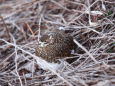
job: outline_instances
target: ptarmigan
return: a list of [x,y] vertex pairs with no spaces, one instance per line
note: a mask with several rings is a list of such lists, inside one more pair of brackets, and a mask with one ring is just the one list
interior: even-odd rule
[[56,63],[60,60],[57,59],[63,59],[65,57],[69,57],[71,55],[71,51],[75,48],[75,43],[73,41],[73,37],[60,31],[59,32],[55,31],[51,32],[49,32],[44,35],[40,38],[41,41],[39,45],[37,46],[36,51],[37,52],[35,52],[37,56],[41,57],[45,60],[51,63]]

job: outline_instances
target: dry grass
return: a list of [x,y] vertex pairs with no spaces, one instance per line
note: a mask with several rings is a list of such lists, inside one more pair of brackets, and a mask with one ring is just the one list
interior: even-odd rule
[[[114,0],[0,0],[0,85],[3,86],[114,86],[115,84],[115,4]],[[64,29],[63,28],[74,36],[74,41],[78,47],[73,57],[67,57],[64,61],[64,69],[56,71],[51,68],[47,63],[47,62],[40,58],[34,55],[35,53],[35,48],[38,44],[39,38],[44,32],[50,29],[60,29]],[[42,70],[39,66],[46,63],[48,70]],[[70,63],[66,62],[67,58],[71,59],[75,58],[77,59]]]

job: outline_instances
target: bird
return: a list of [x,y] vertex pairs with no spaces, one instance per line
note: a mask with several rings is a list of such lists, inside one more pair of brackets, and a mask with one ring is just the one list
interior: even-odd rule
[[75,44],[73,40],[73,37],[61,31],[52,31],[47,33],[46,33],[40,38],[40,42],[38,46],[36,47],[35,52],[36,56],[40,57],[47,61],[53,63],[51,62],[55,63],[58,63],[59,61],[59,59],[63,59],[63,58],[71,56],[71,51],[75,48]]

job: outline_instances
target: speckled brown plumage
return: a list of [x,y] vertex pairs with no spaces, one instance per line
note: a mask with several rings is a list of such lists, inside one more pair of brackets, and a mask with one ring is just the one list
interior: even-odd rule
[[41,37],[41,41],[45,43],[46,44],[41,45],[43,46],[39,45],[36,49],[36,55],[40,57],[41,57],[49,62],[56,62],[58,58],[59,59],[72,55],[71,54],[71,50],[74,49],[75,45],[75,43],[73,41],[73,37],[67,34],[66,34],[59,32],[50,32],[46,34]]

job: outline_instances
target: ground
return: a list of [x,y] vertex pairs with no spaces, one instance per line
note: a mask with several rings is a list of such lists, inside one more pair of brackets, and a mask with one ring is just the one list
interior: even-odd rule
[[[115,86],[115,4],[114,0],[0,0],[0,85],[3,86],[60,86]],[[39,38],[43,34],[49,30],[53,30],[54,29],[61,29],[65,30],[65,32],[70,34],[75,39],[73,39],[77,46],[75,51],[71,57],[67,57],[64,59],[64,65],[63,69],[56,71],[51,68],[47,65],[46,66],[47,62],[43,59],[39,57],[35,56],[35,49],[38,44]],[[43,70],[40,66],[42,62],[47,68],[47,70]]]

